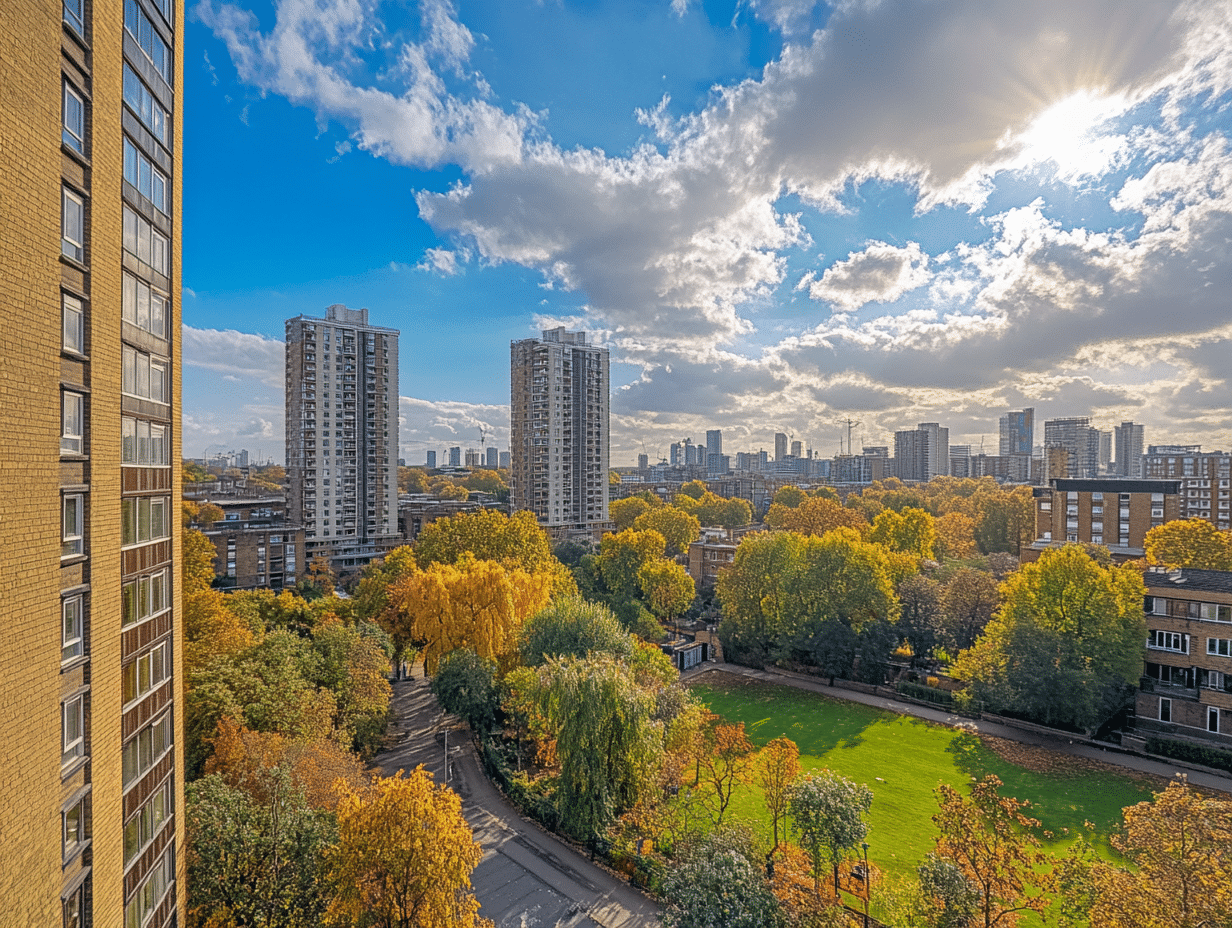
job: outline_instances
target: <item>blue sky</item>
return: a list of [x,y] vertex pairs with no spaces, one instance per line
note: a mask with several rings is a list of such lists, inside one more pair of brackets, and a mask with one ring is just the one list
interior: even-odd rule
[[784,430],[825,456],[837,452],[841,418],[858,419],[857,440],[887,445],[895,429],[941,420],[955,442],[995,439],[997,415],[1029,404],[1040,418],[1088,414],[1103,429],[1128,419],[1147,424],[1147,439],[1232,447],[1230,311],[1232,18],[1227,3],[1101,0],[851,0],[826,6],[801,0],[404,2],[277,0],[253,4],[190,0],[185,40],[184,235],[184,454],[243,448],[282,460],[282,322],[339,301],[401,331],[402,456],[418,464],[428,449],[478,445],[480,424],[507,440],[508,342],[558,323],[589,330],[612,351],[613,465],[719,426],[728,451],[773,448],[772,433]]

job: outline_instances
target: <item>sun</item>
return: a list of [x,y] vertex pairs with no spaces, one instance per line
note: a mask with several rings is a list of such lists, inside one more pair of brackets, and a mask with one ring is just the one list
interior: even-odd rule
[[1015,137],[1010,144],[1019,149],[1018,161],[1022,168],[1053,162],[1059,176],[1068,179],[1102,174],[1115,164],[1127,144],[1124,136],[1106,130],[1110,120],[1124,111],[1127,102],[1119,95],[1110,96],[1090,91],[1080,91],[1050,105],[1036,116],[1024,131]]

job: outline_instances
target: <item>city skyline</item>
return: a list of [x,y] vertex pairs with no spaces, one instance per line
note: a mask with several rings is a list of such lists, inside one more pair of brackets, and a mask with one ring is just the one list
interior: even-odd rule
[[[1132,419],[1161,441],[1232,445],[1232,396],[1218,361],[1228,354],[1226,233],[1232,190],[1228,136],[1232,60],[1218,37],[1230,29],[1226,7],[1164,2],[1144,10],[1104,1],[1068,8],[1042,3],[841,4],[836,11],[799,2],[477,5],[428,0],[411,8],[289,2],[236,5],[213,1],[189,5],[185,91],[192,105],[185,176],[185,454],[200,456],[211,446],[276,448],[282,430],[280,320],[338,302],[365,307],[404,331],[401,458],[416,462],[427,449],[477,444],[480,424],[502,448],[508,441],[506,345],[558,324],[589,331],[612,353],[612,461],[665,456],[670,443],[720,427],[731,448],[771,448],[775,432],[807,437],[820,455],[835,453],[847,415],[862,422],[855,437],[879,445],[918,421],[942,421],[956,444],[996,444],[999,415],[1031,406],[1038,420],[1087,415],[1103,431]],[[252,170],[218,171],[241,158]]]

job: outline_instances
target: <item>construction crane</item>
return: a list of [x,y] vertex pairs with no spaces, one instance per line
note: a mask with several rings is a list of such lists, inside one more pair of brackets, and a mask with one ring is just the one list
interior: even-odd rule
[[[852,432],[853,428],[862,424],[860,420],[853,420],[849,417],[844,419],[839,420],[840,424],[845,424],[847,435],[847,454],[854,454],[852,444]],[[842,454],[842,437],[840,432],[840,454]]]
[[478,429],[480,433],[481,441],[481,448],[486,448],[486,438],[489,433],[489,431],[483,422],[478,424]]

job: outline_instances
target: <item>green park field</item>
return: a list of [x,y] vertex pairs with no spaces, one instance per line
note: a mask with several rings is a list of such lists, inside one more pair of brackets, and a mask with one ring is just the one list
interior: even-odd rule
[[[869,815],[869,859],[888,876],[907,876],[934,846],[935,828],[930,818],[938,807],[933,791],[941,782],[960,787],[989,772],[1005,782],[1001,793],[1031,802],[1030,814],[1055,836],[1045,844],[1053,853],[1062,853],[1088,821],[1095,826],[1096,844],[1102,854],[1113,854],[1106,837],[1120,825],[1122,808],[1148,799],[1165,784],[1070,757],[1034,749],[1021,753],[1032,770],[1004,758],[972,736],[955,729],[786,686],[772,685],[731,674],[709,673],[691,686],[691,691],[727,722],[743,722],[750,740],[758,747],[781,735],[796,741],[804,771],[827,768],[870,787],[875,795]],[[755,822],[767,818],[759,789],[745,785],[733,801],[732,815]],[[1012,745],[1002,752],[1012,756]]]

